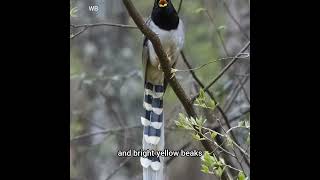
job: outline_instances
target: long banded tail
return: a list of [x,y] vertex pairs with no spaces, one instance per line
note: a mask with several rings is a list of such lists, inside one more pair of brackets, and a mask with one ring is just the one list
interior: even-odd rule
[[141,123],[143,124],[144,128],[144,137],[147,143],[149,143],[153,145],[157,145],[159,143],[161,135],[161,128],[163,124],[163,96],[164,90],[163,85],[154,85],[149,82],[146,82],[145,86],[145,90],[144,101],[143,106],[145,110],[145,116],[141,118]]
[[[163,84],[155,85],[149,82],[145,83],[144,99],[143,106],[145,110],[144,116],[141,117],[141,122],[144,126],[143,135],[143,150],[147,150],[162,151],[164,148],[164,133],[163,110],[163,102],[164,88]],[[164,158],[155,156],[148,156],[146,157],[141,157],[140,160],[141,164],[143,167],[143,180],[163,180],[163,166]]]

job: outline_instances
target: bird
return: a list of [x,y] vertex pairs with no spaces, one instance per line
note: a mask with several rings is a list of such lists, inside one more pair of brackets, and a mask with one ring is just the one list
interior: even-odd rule
[[[169,82],[165,78],[160,64],[159,59],[151,42],[147,37],[144,37],[143,43],[142,58],[144,85],[144,98],[143,102],[144,114],[141,118],[141,122],[143,126],[143,131],[142,146],[143,150],[149,152],[154,151],[163,151],[165,142],[164,129],[163,97]],[[151,16],[147,19],[145,23],[159,38],[162,46],[169,60],[169,64],[172,69],[174,69],[184,44],[185,36],[184,25],[172,3],[172,0],[155,0],[151,14]],[[140,162],[143,168],[143,180],[160,180],[164,179],[164,157],[151,154],[147,154],[147,155],[140,157]]]

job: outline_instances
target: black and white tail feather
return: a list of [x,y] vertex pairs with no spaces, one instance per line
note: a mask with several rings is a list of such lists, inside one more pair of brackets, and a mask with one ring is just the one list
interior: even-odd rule
[[[142,58],[144,77],[144,102],[143,100],[144,113],[141,117],[141,122],[144,127],[143,130],[143,137],[142,142],[143,146],[143,150],[163,151],[165,143],[164,130],[163,98],[167,85],[162,71],[160,68],[159,61],[152,44],[146,37],[143,43],[143,51]],[[155,2],[151,17],[146,21],[146,25],[154,32],[157,34],[160,39],[163,48],[167,54],[171,67],[174,67],[184,43],[184,29],[182,21],[179,18],[170,0],[155,0]],[[143,180],[164,180],[164,157],[150,156],[145,157],[141,157],[140,161],[143,168]],[[162,3],[167,3],[164,7]],[[161,3],[163,7],[159,6]]]

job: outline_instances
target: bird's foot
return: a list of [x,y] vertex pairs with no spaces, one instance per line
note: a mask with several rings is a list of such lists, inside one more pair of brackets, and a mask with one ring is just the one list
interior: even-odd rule
[[158,70],[162,71],[161,65],[159,61],[158,68]]
[[171,72],[171,76],[170,78],[171,80],[174,76],[175,77],[177,70],[178,69],[172,68],[171,67],[171,71],[169,72]]

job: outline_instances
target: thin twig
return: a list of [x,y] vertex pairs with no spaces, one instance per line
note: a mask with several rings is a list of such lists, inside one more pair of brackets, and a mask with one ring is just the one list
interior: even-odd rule
[[[200,66],[195,68],[182,70],[176,69],[175,68],[174,72],[184,72],[195,71],[200,69],[212,63],[219,61],[231,59],[237,58],[235,57],[226,57],[224,58],[220,58],[212,61],[208,61],[210,62],[204,64]],[[248,53],[246,57],[236,57],[240,59],[245,59],[249,57],[249,55]]]
[[75,28],[86,27],[90,27],[105,26],[117,27],[124,28],[135,29],[139,29],[135,26],[131,25],[120,24],[114,23],[96,23],[94,24],[84,24],[78,25],[70,24],[71,27]]
[[126,130],[136,128],[140,128],[143,126],[141,125],[138,125],[129,127],[124,127],[109,129],[103,130],[95,132],[85,134],[77,136],[71,139],[70,142],[78,140],[85,138],[87,138],[93,136],[102,134],[106,134],[114,132]]
[[[179,150],[179,152],[182,150],[184,150],[189,147],[192,143],[191,141],[182,146]],[[171,156],[173,157],[169,157],[171,158],[169,159],[165,162],[166,166],[167,166],[178,156]]]
[[[230,100],[225,104],[223,108],[225,112],[228,112],[231,107],[231,106],[233,103],[233,102],[236,98],[240,92],[241,91],[240,84],[238,84],[238,85],[232,93],[231,96]],[[245,84],[249,78],[249,76],[247,76],[243,78],[242,84]]]
[[243,37],[244,35],[246,39],[249,40],[249,36],[247,35],[243,29],[240,24],[235,18],[232,14],[228,6],[225,1],[226,0],[222,0],[223,5],[228,14],[235,23],[243,35]]
[[240,85],[240,89],[241,88],[248,103],[250,104],[250,99],[244,87],[244,85],[241,81],[240,77],[236,76],[238,81]]
[[206,8],[205,11],[210,20],[214,27],[216,32],[218,35],[218,37],[220,41],[226,55],[229,56],[229,54],[227,50],[226,46],[221,35],[220,30],[217,29],[216,27],[217,27],[215,23],[214,22],[213,17],[210,15],[208,10]]
[[[129,129],[143,128],[143,125],[136,125],[134,126],[126,127],[122,127],[110,129],[106,129],[99,131],[88,133],[77,136],[70,139],[70,143],[71,142],[82,139],[87,138],[98,135],[104,134],[115,133],[120,131],[131,130]],[[187,130],[175,128],[165,127],[166,130],[177,131],[182,131],[180,130],[186,131],[187,131]]]
[[87,30],[88,28],[100,26],[105,26],[118,27],[122,28],[137,29],[137,27],[136,26],[120,24],[108,23],[98,23],[94,24],[88,24],[76,25],[70,24],[70,27],[75,28],[84,28],[78,32],[74,35],[70,36],[70,39],[74,39],[74,38]]
[[[246,159],[244,155],[243,154],[241,161],[240,159],[240,163],[242,163],[242,161]],[[250,147],[250,145],[248,144],[245,151],[247,152]],[[246,162],[248,163],[249,166],[250,164],[250,162]]]
[[127,158],[123,161],[122,161],[118,167],[111,172],[105,180],[107,180],[112,179],[110,178],[114,176],[112,175],[115,175],[123,166],[127,164],[132,157],[129,157]]
[[84,28],[75,34],[70,36],[70,39],[72,39],[79,35],[88,29],[88,27],[84,27]]
[[250,112],[250,108],[248,108],[248,109],[244,111],[244,112],[237,116],[231,118],[230,121],[231,122],[239,118],[240,118]]
[[235,126],[231,128],[226,131],[226,134],[231,133],[229,132],[235,129],[243,128],[248,129],[248,127],[241,126],[237,125],[239,126]]
[[[235,57],[236,58],[233,58],[229,64],[225,66],[221,72],[215,77],[213,81],[208,84],[203,90],[206,91],[216,82],[220,79],[225,72],[237,61],[240,55],[240,53],[244,53],[246,51],[250,44],[250,40],[240,51]],[[192,102],[193,101],[200,95],[198,94],[192,98]]]
[[[240,145],[239,145],[234,141],[231,142],[241,151],[239,152],[241,152],[249,157],[251,156],[245,152]],[[218,122],[225,133],[227,134],[227,132],[223,127],[220,120],[218,118],[217,120]],[[230,129],[232,129],[231,127]]]
[[180,0],[180,1],[178,9],[178,15],[180,11],[182,6],[183,0]]

